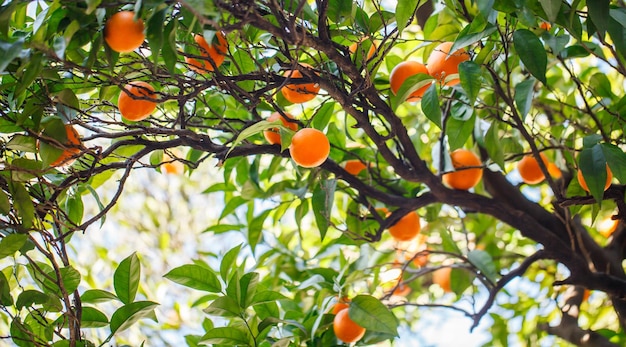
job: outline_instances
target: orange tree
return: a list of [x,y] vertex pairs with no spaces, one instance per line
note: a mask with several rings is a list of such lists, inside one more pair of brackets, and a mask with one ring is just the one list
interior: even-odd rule
[[[622,266],[625,252],[626,114],[626,6],[623,1],[490,0],[430,2],[418,0],[382,1],[369,0],[165,1],[73,1],[4,1],[0,8],[0,120],[2,164],[0,171],[0,339],[21,346],[103,346],[142,318],[153,318],[160,298],[138,296],[141,251],[116,262],[113,278],[99,285],[84,281],[67,246],[86,232],[91,234],[120,199],[127,179],[137,169],[160,170],[164,163],[182,162],[190,173],[201,165],[218,165],[223,173],[220,183],[206,187],[205,194],[221,192],[225,203],[218,223],[204,230],[213,233],[241,233],[248,241],[223,254],[205,255],[163,274],[171,286],[188,287],[203,295],[192,307],[205,312],[204,333],[186,336],[188,345],[328,346],[341,344],[335,331],[363,346],[396,338],[399,326],[410,326],[430,309],[455,309],[477,325],[483,319],[490,319],[491,346],[507,346],[510,340],[537,346],[558,337],[555,343],[585,346],[618,346],[626,344],[626,275]],[[470,150],[479,157],[478,165],[457,167],[455,175],[482,170],[478,184],[464,191],[443,184],[441,176],[456,170],[449,154],[458,149]],[[394,67],[408,60],[438,67],[436,73],[407,75],[398,90],[390,91],[389,76]],[[385,231],[409,213],[419,214],[420,236],[397,242]],[[306,154],[306,169],[289,159],[293,129],[317,129],[315,140],[297,150]],[[332,308],[339,297],[349,301],[347,318],[367,332],[334,330]],[[530,154],[544,178],[528,184],[521,180],[516,163]],[[120,11],[134,12],[119,25],[129,22],[133,32],[124,38],[124,28],[104,30],[107,20]],[[133,109],[150,114],[136,123],[120,116],[118,99]],[[110,200],[101,201],[97,187],[114,176],[118,188]],[[297,128],[265,119],[275,113],[292,115]],[[262,132],[278,128],[280,144],[267,144]],[[367,165],[354,175],[343,168],[354,159]],[[100,207],[96,215],[84,215],[87,196]],[[612,232],[597,229],[606,218],[618,221]],[[433,272],[450,274],[433,285]],[[280,90],[288,90],[298,103],[291,104]],[[578,168],[590,193],[579,187]],[[81,137],[68,139],[67,124]],[[129,93],[124,86],[151,85]],[[115,43],[129,52],[118,53],[107,42]],[[407,98],[427,85],[421,98]],[[201,35],[207,44],[199,46],[193,35]],[[607,166],[613,176],[606,190]],[[510,317],[524,318],[512,327]],[[594,293],[583,303],[585,289]],[[145,38],[136,49],[135,38]]]

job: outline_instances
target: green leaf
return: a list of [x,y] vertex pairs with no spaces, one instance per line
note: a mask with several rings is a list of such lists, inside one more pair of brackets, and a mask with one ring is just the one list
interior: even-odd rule
[[395,14],[397,26],[398,33],[401,33],[408,23],[408,20],[414,15],[418,5],[420,1],[418,0],[399,0],[396,5]]
[[17,58],[22,51],[22,48],[24,43],[23,38],[12,43],[6,42],[0,42],[0,73],[4,72],[8,65],[16,58]]
[[547,18],[550,22],[554,22],[556,19],[561,7],[562,0],[539,0],[543,9],[546,14]]
[[0,213],[4,215],[8,215],[9,214],[11,210],[11,206],[8,195],[1,189],[0,190]]
[[602,143],[600,145],[603,153],[610,168],[612,173],[621,184],[626,184],[626,153],[616,146],[612,144]]
[[[454,41],[454,43],[450,50],[452,52],[475,43],[490,35],[497,30],[496,26],[492,24],[487,22],[481,23],[477,22],[479,17],[476,18],[470,25],[466,25],[458,34]],[[478,28],[481,30],[475,30],[477,25],[481,26],[484,25],[484,28]]]
[[580,152],[578,165],[586,182],[591,194],[599,204],[602,202],[604,194],[604,188],[607,176],[606,166],[607,162],[600,144],[597,144],[590,148],[585,148]]
[[221,296],[213,301],[208,307],[203,310],[204,313],[211,315],[219,316],[224,317],[237,317],[241,315],[241,310],[240,306],[234,299],[229,296]]
[[3,306],[12,306],[13,304],[13,299],[10,293],[10,285],[7,278],[6,277],[2,271],[0,271],[0,304]]
[[109,325],[109,321],[105,314],[98,310],[94,308],[90,307],[83,307],[81,315],[81,328],[100,328]]
[[592,0],[587,2],[587,6],[589,17],[597,29],[602,39],[608,28],[607,23],[610,16],[610,0]]
[[81,280],[81,275],[77,270],[70,266],[67,267],[61,268],[60,267],[59,272],[61,279],[58,279],[57,274],[54,270],[47,270],[50,268],[42,268],[43,271],[47,271],[46,275],[37,274],[35,279],[39,283],[41,288],[44,292],[53,294],[59,297],[63,297],[58,283],[60,280],[66,292],[71,293],[77,289]]
[[163,33],[164,37],[163,45],[161,51],[164,62],[167,69],[171,74],[175,74],[176,72],[175,66],[177,61],[176,40],[176,34],[178,27],[178,21],[174,19],[168,22]]
[[12,320],[10,328],[10,335],[12,339],[16,346],[23,347],[30,347],[35,346],[34,334],[29,326],[25,324],[20,321],[19,317]]
[[465,143],[470,136],[473,132],[475,123],[475,116],[473,113],[470,118],[466,120],[453,117],[448,118],[446,125],[446,134],[450,151],[463,147]]
[[476,0],[477,6],[480,12],[483,16],[483,17],[488,18],[491,13],[493,10],[493,8],[495,0]]
[[237,266],[237,258],[241,250],[242,244],[239,244],[228,251],[223,257],[220,266],[220,275],[223,280],[226,281],[228,280],[228,276],[231,270]]
[[9,234],[0,240],[0,259],[10,256],[14,255],[26,242],[29,236],[25,234]]
[[546,84],[547,54],[541,41],[534,33],[526,29],[519,29],[514,32],[513,37],[513,42],[516,50],[521,60],[530,73],[544,84]]
[[265,221],[268,216],[274,209],[269,209],[264,211],[259,215],[253,218],[250,222],[248,228],[248,242],[254,254],[255,249],[257,245],[261,240],[263,236],[262,232],[263,230],[263,225]]
[[439,101],[438,93],[436,84],[432,84],[426,91],[423,96],[421,103],[422,110],[428,119],[430,120],[441,129],[442,127],[441,123],[442,119],[442,114],[440,106]]
[[358,295],[352,299],[349,309],[349,316],[354,322],[370,331],[384,333],[398,336],[398,328],[399,324],[397,319],[393,313],[383,304],[377,299],[369,295]]
[[288,298],[278,292],[269,290],[262,290],[264,291],[259,291],[254,294],[254,296],[250,302],[250,305],[255,305],[278,301],[283,300],[288,300]]
[[520,118],[523,120],[530,111],[534,95],[534,87],[536,80],[533,78],[529,78],[515,85],[515,95],[514,97],[516,106],[518,110]]
[[268,129],[279,127],[283,127],[281,120],[277,120],[272,122],[266,120],[262,120],[242,130],[237,137],[233,142],[229,150],[226,155],[228,158],[228,154],[238,145],[243,141],[247,139]]
[[257,285],[259,281],[259,274],[255,272],[251,272],[243,275],[240,280],[240,284],[241,296],[239,302],[240,302],[240,306],[243,310],[248,307],[252,301],[256,292]]
[[452,237],[451,232],[448,228],[441,228],[439,233],[442,239],[442,244],[444,251],[453,253],[460,254],[462,253],[458,247],[458,246]]
[[81,194],[73,194],[66,197],[64,209],[69,219],[74,225],[78,225],[82,222],[84,211],[84,207]]
[[128,304],[134,301],[139,285],[141,269],[141,265],[136,253],[133,253],[120,263],[115,271],[113,280],[115,291],[117,296],[124,304]]
[[490,158],[502,169],[505,170],[504,161],[504,152],[503,152],[499,126],[497,121],[494,121],[490,127],[485,135],[484,142],[485,146]]
[[458,295],[460,295],[471,285],[472,279],[468,272],[461,269],[456,268],[452,268],[450,276],[450,286],[452,291]]
[[611,83],[605,73],[597,73],[592,75],[589,81],[589,86],[598,96],[612,98],[615,96],[611,88]]
[[199,265],[191,264],[187,264],[173,269],[163,276],[172,281],[187,287],[203,291],[214,293],[219,293],[221,290],[221,285],[216,275],[211,270]]
[[156,64],[161,56],[160,52],[163,45],[164,33],[164,25],[167,8],[162,9],[154,12],[147,21],[146,35],[153,59]]
[[319,130],[323,130],[328,124],[334,113],[334,109],[336,104],[335,102],[325,102],[316,112],[312,118],[311,126]]
[[494,283],[496,282],[497,270],[492,258],[488,253],[482,250],[471,250],[467,255],[468,260],[485,276]]
[[316,186],[312,196],[312,206],[317,226],[319,230],[322,242],[323,241],[330,224],[330,217],[333,206],[334,199],[337,182],[335,179],[321,180],[320,184]]
[[210,330],[202,337],[200,343],[204,344],[215,345],[238,346],[250,346],[250,339],[247,330],[244,330],[238,327],[219,327]]
[[119,298],[114,294],[104,290],[98,289],[93,289],[85,291],[80,297],[82,303],[99,303],[106,302],[114,300],[119,300]]
[[11,182],[9,185],[13,200],[14,206],[17,212],[21,219],[22,225],[25,229],[29,229],[32,225],[34,217],[35,211],[33,203],[29,194],[25,187],[21,183],[15,182]]
[[34,153],[36,152],[36,138],[19,134],[15,134],[9,141],[6,145],[7,148],[12,150],[19,151]]
[[393,110],[396,110],[398,106],[407,100],[412,93],[421,88],[427,85],[435,85],[431,82],[433,81],[433,77],[425,73],[418,73],[418,74],[410,76],[406,78],[398,90],[396,95],[391,96],[391,105]]
[[141,319],[148,318],[156,321],[154,310],[158,304],[150,301],[137,301],[124,305],[116,310],[111,317],[110,324],[111,336],[118,332],[125,330]]
[[470,105],[473,105],[477,97],[478,93],[481,89],[482,81],[482,77],[481,70],[480,66],[472,61],[466,61],[459,64],[459,76],[461,85],[465,91],[468,96]]

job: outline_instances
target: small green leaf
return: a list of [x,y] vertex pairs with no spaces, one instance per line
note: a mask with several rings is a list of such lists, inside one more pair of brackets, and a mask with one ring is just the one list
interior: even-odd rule
[[109,325],[109,321],[105,314],[98,310],[94,308],[90,307],[83,307],[81,315],[81,328],[100,328]]
[[257,245],[261,240],[263,236],[262,232],[263,230],[263,225],[265,221],[269,215],[274,209],[269,209],[264,211],[259,215],[254,217],[250,222],[248,228],[248,242],[254,254],[255,249]]
[[238,346],[250,346],[250,340],[248,332],[239,327],[219,327],[210,330],[202,337],[200,343],[204,344],[213,345]]
[[458,295],[461,295],[471,284],[472,278],[468,272],[462,269],[452,268],[450,275],[450,286],[452,291]]
[[534,33],[526,29],[519,29],[514,32],[513,37],[513,42],[516,50],[521,60],[530,73],[544,84],[546,84],[547,54],[541,41]]
[[358,295],[352,299],[349,309],[349,316],[354,322],[370,331],[390,334],[398,337],[398,328],[399,324],[397,319],[393,313],[383,304],[377,299],[369,295]]
[[516,106],[519,112],[520,118],[523,120],[530,111],[534,95],[534,87],[536,80],[533,78],[528,78],[515,86],[515,95],[514,97]]
[[158,304],[150,301],[138,301],[122,306],[116,310],[111,317],[110,323],[111,335],[113,335],[118,332],[125,330],[141,319],[148,318],[156,321],[154,310]]
[[442,244],[444,251],[458,254],[462,253],[453,239],[450,230],[447,228],[441,228],[439,233],[442,239]]
[[237,262],[237,258],[241,250],[242,244],[239,244],[228,251],[223,257],[220,266],[220,275],[223,280],[226,281],[231,270],[236,267]]
[[13,150],[33,153],[36,152],[36,138],[19,134],[15,134],[9,141],[6,145],[7,148]]
[[497,274],[496,267],[491,256],[486,252],[482,250],[471,250],[467,255],[468,260],[485,276],[491,281],[495,284]]
[[263,291],[259,291],[255,293],[250,303],[250,305],[264,304],[265,303],[278,301],[283,300],[287,300],[288,298],[278,292],[269,290],[265,290]]
[[8,65],[16,58],[17,58],[22,51],[22,48],[24,43],[23,38],[12,43],[6,42],[0,42],[0,73],[4,72]]
[[10,234],[0,239],[0,259],[10,256],[14,255],[26,242],[29,236],[25,234]]
[[257,285],[259,280],[259,274],[255,272],[251,272],[243,275],[240,280],[241,295],[240,300],[240,306],[243,310],[248,307],[252,301],[256,292]]
[[312,199],[312,206],[317,226],[319,230],[322,242],[323,241],[330,224],[330,215],[332,210],[337,182],[335,179],[321,180],[313,192]]
[[86,303],[99,303],[106,302],[114,300],[119,300],[119,298],[114,294],[104,290],[98,289],[92,289],[84,292],[81,296],[81,302]]
[[334,109],[336,104],[335,102],[325,102],[322,106],[318,108],[316,112],[312,118],[311,126],[319,130],[323,130],[328,124],[334,113]]
[[592,147],[583,149],[580,154],[578,165],[582,172],[585,181],[591,194],[599,204],[602,202],[604,194],[604,188],[607,176],[606,166],[607,162],[600,144],[597,144]]
[[130,255],[120,263],[115,271],[113,280],[115,291],[117,296],[123,303],[128,304],[134,301],[139,285],[141,269],[140,262],[135,252]]
[[549,22],[554,22],[556,19],[559,13],[561,6],[562,0],[540,0],[541,5],[548,18]]
[[461,85],[465,91],[468,96],[470,105],[473,105],[479,92],[481,88],[482,82],[482,77],[481,70],[480,66],[472,61],[466,61],[459,64],[459,76]]
[[204,313],[211,315],[219,316],[224,317],[236,317],[240,316],[241,312],[240,306],[234,299],[229,296],[221,296],[213,301],[208,307],[203,310]]
[[594,0],[590,1],[587,1],[588,14],[591,20],[597,29],[599,34],[603,38],[606,31],[608,27],[607,24],[610,14],[610,0]]
[[164,25],[167,8],[162,9],[154,12],[147,21],[146,35],[155,64],[161,56],[160,52],[163,45],[164,31]]
[[20,183],[16,182],[12,182],[9,185],[11,194],[12,194],[14,206],[17,211],[19,216],[21,219],[22,225],[25,229],[29,229],[32,225],[35,215],[35,211],[33,203],[29,194],[25,187]]
[[399,105],[406,101],[412,93],[421,88],[427,85],[435,85],[431,82],[433,81],[433,77],[425,73],[418,73],[418,74],[410,76],[404,80],[397,92],[397,94],[391,97],[391,106],[393,110],[397,109]]
[[0,213],[4,215],[8,215],[10,213],[11,207],[11,206],[8,195],[1,189],[0,190]]
[[13,304],[13,299],[10,293],[10,286],[8,280],[2,271],[0,271],[0,304],[3,306],[12,306]]
[[221,290],[221,285],[216,275],[211,270],[199,265],[191,264],[187,264],[173,269],[163,276],[172,281],[187,287],[203,291],[214,293],[219,293]]
[[501,141],[500,134],[499,123],[495,120],[491,125],[484,137],[484,144],[488,153],[490,158],[499,166],[504,170],[505,169],[504,162],[504,154]]
[[602,143],[600,146],[612,173],[621,184],[626,184],[626,153],[616,146],[612,144]]
[[473,113],[470,118],[466,120],[453,117],[448,118],[446,125],[446,134],[450,151],[463,147],[465,143],[470,136],[473,132],[475,123],[475,116]]
[[589,81],[589,86],[598,96],[603,97],[614,98],[615,96],[611,88],[611,83],[605,73],[597,73],[592,75]]
[[441,123],[442,121],[442,114],[439,102],[438,92],[437,89],[437,85],[433,83],[426,91],[423,96],[421,104],[422,109],[427,118],[430,120],[441,129],[442,127]]

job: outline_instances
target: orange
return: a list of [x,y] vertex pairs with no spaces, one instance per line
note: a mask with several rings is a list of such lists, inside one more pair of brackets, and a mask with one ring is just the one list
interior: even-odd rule
[[356,160],[348,160],[344,165],[344,169],[349,173],[354,176],[358,175],[361,171],[367,168],[367,167],[362,161],[358,160],[354,159]]
[[120,53],[131,52],[141,46],[145,38],[143,21],[140,19],[135,20],[135,13],[131,11],[122,11],[116,13],[107,20],[104,30],[104,38],[109,47],[113,50]]
[[417,267],[424,267],[428,263],[429,253],[428,249],[427,249],[417,253],[416,255],[413,259],[413,265]]
[[[544,180],[545,176],[539,165],[538,161],[536,159],[533,155],[525,155],[517,164],[517,168],[522,179],[526,184],[538,184]],[[546,167],[547,168],[549,164],[547,157],[542,153],[540,153],[541,159]]]
[[[351,54],[355,54],[360,47],[360,43],[363,42],[363,39],[358,42],[352,43],[349,47],[349,51]],[[373,41],[368,51],[367,57],[366,60],[369,61],[375,53],[377,48],[375,43]]]
[[[297,84],[288,84],[281,88],[281,92],[288,101],[292,103],[303,103],[312,100],[318,93],[320,89],[319,84],[315,83],[301,83]],[[287,70],[283,76],[289,79],[289,78],[298,79],[303,77],[302,73],[298,70]],[[310,67],[310,65],[306,64],[301,64],[301,66]]]
[[395,287],[395,288],[392,293],[392,295],[399,296],[406,296],[410,294],[411,292],[411,288],[407,285],[401,282],[399,282]]
[[161,172],[169,174],[180,175],[184,173],[184,165],[181,161],[177,160],[166,153],[164,153],[163,158],[163,162],[161,165]]
[[551,162],[549,162],[547,167],[548,171],[551,176],[552,177],[558,179],[562,177],[562,173],[559,167],[555,164]]
[[[482,164],[477,155],[470,151],[463,149],[457,149],[450,154],[453,165],[456,171],[444,174],[442,177],[443,183],[454,189],[463,190],[467,190],[477,185],[482,177],[482,168],[478,167]],[[464,169],[468,167],[477,167],[477,168]]]
[[355,342],[359,340],[364,336],[366,329],[362,327],[353,321],[349,316],[349,309],[343,309],[336,314],[334,318],[333,325],[333,329],[335,334],[338,339],[346,343],[351,343]]
[[590,297],[591,291],[587,289],[585,289],[583,295],[582,301],[585,302],[583,301],[588,301],[589,297]]
[[199,60],[191,57],[185,57],[185,62],[189,64],[189,68],[197,73],[201,74],[214,71],[214,68],[218,68],[224,62],[228,49],[228,42],[226,41],[225,34],[221,32],[216,32],[212,45],[209,45],[203,36],[198,34],[194,35],[194,40],[200,48],[200,54],[203,58]]
[[448,267],[443,267],[436,270],[432,273],[432,277],[433,283],[438,285],[447,293],[452,292],[450,281],[452,268]]
[[304,128],[295,133],[295,134],[292,138],[291,144],[289,148],[292,159],[299,165],[306,168],[311,168],[319,166],[328,158],[330,151],[330,142],[324,133],[319,130],[312,128]]
[[339,312],[344,309],[345,309],[349,308],[349,304],[350,300],[346,297],[341,297],[335,305],[332,310],[332,313],[336,315]]
[[[454,74],[458,74],[458,68],[459,64],[470,59],[470,56],[464,48],[459,49],[453,53],[449,54],[453,44],[453,42],[444,42],[435,47],[435,48],[430,55],[427,61],[427,67],[430,74],[432,76],[443,84],[447,77]],[[444,84],[450,86],[460,83],[460,80],[458,78],[448,81]]]
[[65,127],[67,139],[67,142],[64,143],[62,147],[63,151],[55,161],[50,164],[51,167],[64,166],[68,166],[72,164],[81,151],[80,148],[82,144],[78,132],[74,129],[72,125],[66,124]]
[[[392,70],[390,76],[390,88],[395,96],[406,79],[420,73],[429,74],[429,71],[424,64],[413,61],[404,61],[395,66]],[[416,101],[420,99],[431,84],[429,83],[409,95],[406,101]]]
[[551,24],[547,22],[541,22],[539,26],[540,26],[541,29],[548,31],[551,29]]
[[123,91],[121,91],[118,100],[118,107],[121,114],[125,119],[132,121],[139,121],[146,118],[155,110],[157,102],[154,88],[148,83],[141,81],[135,81],[126,85]]
[[[577,177],[580,185],[585,191],[589,192],[589,189],[585,181],[581,170],[579,169],[578,168]],[[606,191],[609,187],[611,184],[611,180],[612,182],[613,175],[607,163],[606,168],[606,172],[607,174],[606,181],[604,189]]]
[[[284,118],[293,119],[293,116],[287,112],[283,117],[279,112],[275,112],[270,115],[267,119],[267,121],[273,122],[280,119],[283,125],[288,128],[294,131],[298,131],[298,127],[297,123],[289,121]],[[280,132],[278,128],[269,128],[271,129],[264,130],[263,134],[268,143],[273,144],[281,144]]]
[[389,231],[392,237],[397,241],[407,241],[411,240],[416,237],[419,233],[421,228],[419,215],[414,211],[410,212],[404,216],[397,222],[393,226],[389,227]]

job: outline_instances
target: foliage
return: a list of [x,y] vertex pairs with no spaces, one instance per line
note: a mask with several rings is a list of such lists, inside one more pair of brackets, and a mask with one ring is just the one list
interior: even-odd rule
[[[626,5],[621,1],[571,1],[445,0],[433,8],[426,0],[400,0],[391,9],[386,1],[196,1],[145,0],[141,1],[4,1],[0,6],[0,122],[2,161],[0,176],[0,324],[9,332],[0,337],[18,346],[93,346],[113,342],[125,329],[155,316],[158,298],[141,294],[141,249],[120,261],[107,285],[87,284],[67,249],[83,232],[96,230],[120,199],[129,176],[138,169],[160,170],[165,163],[182,162],[190,174],[204,164],[218,163],[223,180],[205,188],[204,194],[222,194],[224,206],[217,223],[203,231],[243,235],[247,241],[223,253],[189,260],[162,275],[174,286],[185,286],[203,295],[191,308],[205,312],[204,335],[186,335],[188,346],[330,346],[339,344],[333,332],[331,309],[339,297],[350,297],[349,317],[368,330],[358,345],[369,345],[396,338],[400,326],[410,325],[431,308],[449,308],[463,313],[477,325],[489,313],[493,346],[506,346],[511,340],[535,346],[554,337],[573,345],[618,346],[626,343],[626,277],[622,265],[625,241],[626,127]],[[396,94],[390,91],[389,74],[396,65],[407,60],[426,62],[437,44],[454,41],[451,52],[465,48],[472,58],[458,65],[458,72],[438,81],[423,73],[407,77]],[[301,168],[288,157],[293,128],[265,119],[275,112],[293,114],[299,127],[320,129],[331,142],[330,158],[316,168]],[[103,41],[105,20],[120,10],[131,10],[145,22],[146,39],[138,50],[117,54]],[[126,84],[145,80],[156,90],[158,109],[139,123],[122,119],[116,103]],[[468,191],[451,189],[442,183],[442,175],[455,169],[449,154],[460,147],[480,155],[482,182]],[[199,33],[210,43],[222,31],[228,43],[225,61],[206,74],[187,62],[208,57],[193,39]],[[421,238],[396,243],[386,230],[414,210],[422,218]],[[515,164],[528,154],[558,166],[558,173],[537,159],[545,180],[537,185],[522,184]],[[313,85],[322,89],[311,101],[292,105],[279,91],[287,85]],[[432,282],[432,272],[450,267],[450,294]],[[620,222],[608,240],[598,227],[608,217]],[[100,185],[115,180],[117,188],[111,199],[100,200]],[[357,159],[367,167],[355,176],[344,170],[344,162]],[[280,144],[267,144],[262,131],[279,127]],[[68,143],[68,123],[81,134],[81,144]],[[78,153],[75,163],[55,166],[61,155]],[[580,167],[591,194],[581,189],[575,174]],[[97,203],[99,213],[85,215],[86,199]],[[429,85],[419,101],[406,101],[412,92]],[[513,287],[521,276],[534,295]],[[607,164],[614,176],[613,184],[604,191]],[[594,302],[582,302],[585,289],[594,290]],[[516,329],[507,322],[512,315],[523,320]],[[296,69],[302,75],[296,79],[284,72]],[[496,298],[509,295],[514,299],[496,304]],[[105,331],[104,339],[86,332]]]

